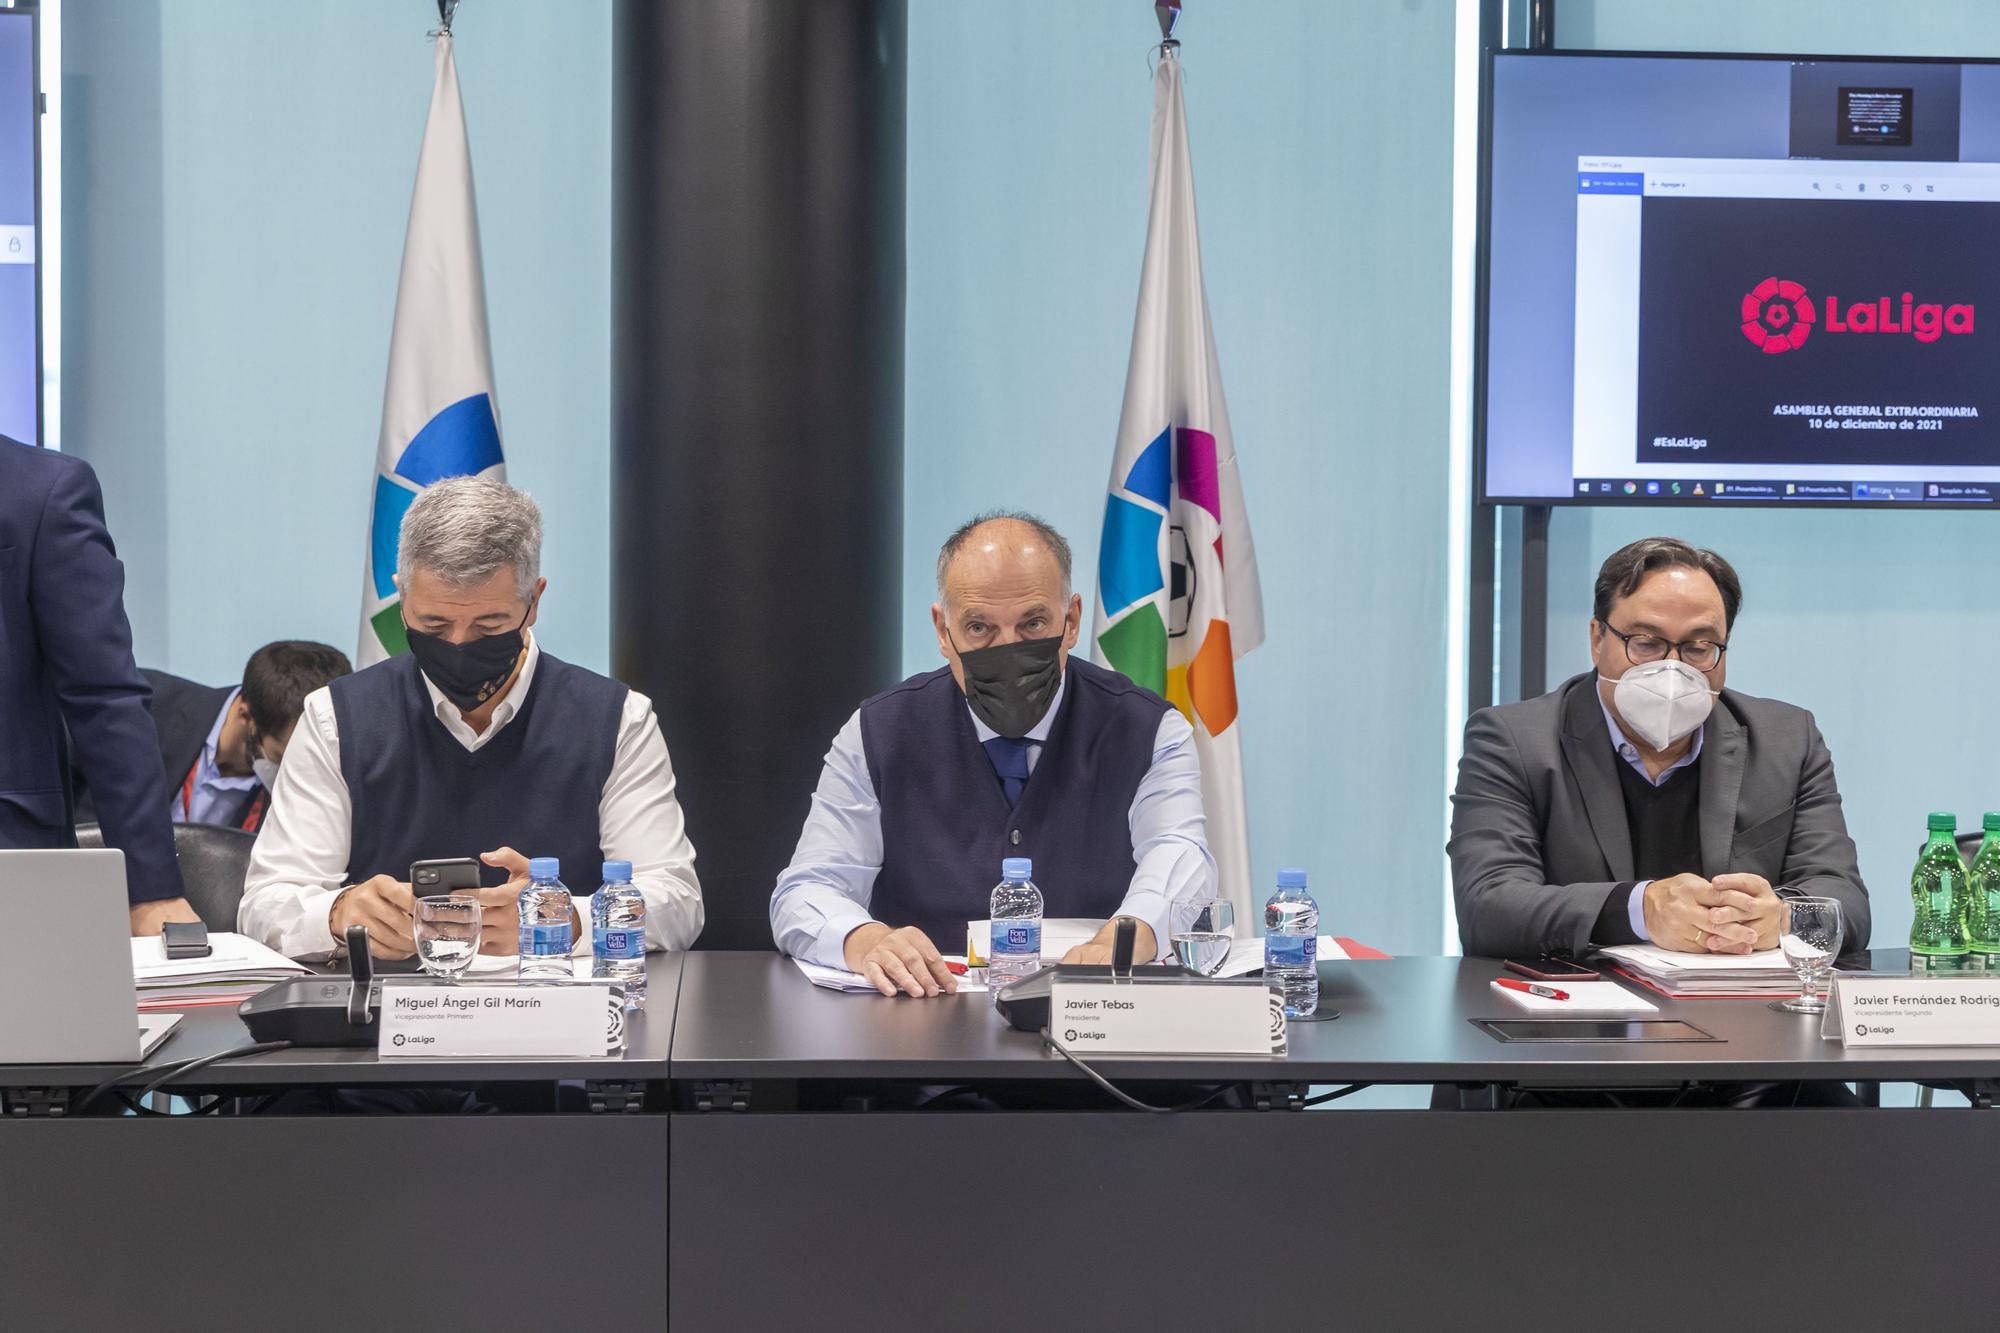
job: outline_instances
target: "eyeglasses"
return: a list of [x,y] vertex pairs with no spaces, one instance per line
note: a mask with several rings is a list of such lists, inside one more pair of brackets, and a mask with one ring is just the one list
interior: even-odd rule
[[1625,634],[1606,624],[1602,627],[1622,642],[1629,663],[1636,665],[1659,661],[1676,654],[1683,663],[1703,673],[1711,671],[1721,663],[1728,645],[1706,640],[1675,642],[1656,636],[1640,633]]

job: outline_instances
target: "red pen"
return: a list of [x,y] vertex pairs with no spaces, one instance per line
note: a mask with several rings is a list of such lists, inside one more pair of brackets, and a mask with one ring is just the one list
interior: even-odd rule
[[1569,992],[1505,977],[1493,979],[1495,985],[1544,998],[1567,1002],[1570,997]]
[[947,968],[952,974],[962,976],[968,974],[969,969],[966,964],[955,962],[948,960],[944,960]]

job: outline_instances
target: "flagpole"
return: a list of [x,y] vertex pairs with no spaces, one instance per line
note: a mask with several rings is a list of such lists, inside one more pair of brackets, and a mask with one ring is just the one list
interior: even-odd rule
[[1203,282],[1192,167],[1174,30],[1183,8],[1177,0],[1154,5],[1162,36],[1153,67],[1153,109],[1147,229],[1126,379],[1101,531],[1091,658],[1163,697],[1186,720],[1199,769],[1207,846],[1215,866],[1217,890],[1248,923],[1259,900],[1252,886],[1247,795],[1234,662],[1264,640],[1255,555]]

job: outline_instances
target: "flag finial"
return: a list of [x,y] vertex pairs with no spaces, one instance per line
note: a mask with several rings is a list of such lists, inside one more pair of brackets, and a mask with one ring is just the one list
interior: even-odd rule
[[1173,35],[1182,7],[1178,0],[1166,0],[1162,3],[1157,3],[1153,6],[1159,23],[1163,44],[1178,45]]
[[437,0],[440,26],[439,31],[441,35],[450,35],[452,19],[458,6],[459,0]]

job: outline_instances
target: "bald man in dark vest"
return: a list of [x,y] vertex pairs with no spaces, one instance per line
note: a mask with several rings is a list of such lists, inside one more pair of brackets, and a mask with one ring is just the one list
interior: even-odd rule
[[944,666],[909,679],[863,703],[833,741],[792,863],[779,878],[770,906],[775,942],[789,955],[862,974],[885,995],[932,996],[957,989],[938,947],[956,945],[969,921],[983,919],[1004,858],[1029,857],[1049,917],[1111,918],[1094,939],[1070,951],[1065,962],[1109,962],[1116,917],[1135,919],[1139,961],[1155,960],[1166,946],[1171,903],[1214,893],[1217,868],[1206,847],[1197,760],[1190,725],[1167,701],[1117,674],[1068,655],[1080,635],[1081,599],[1070,590],[1070,547],[1052,527],[1028,514],[983,515],[954,531],[941,550],[932,620]]

